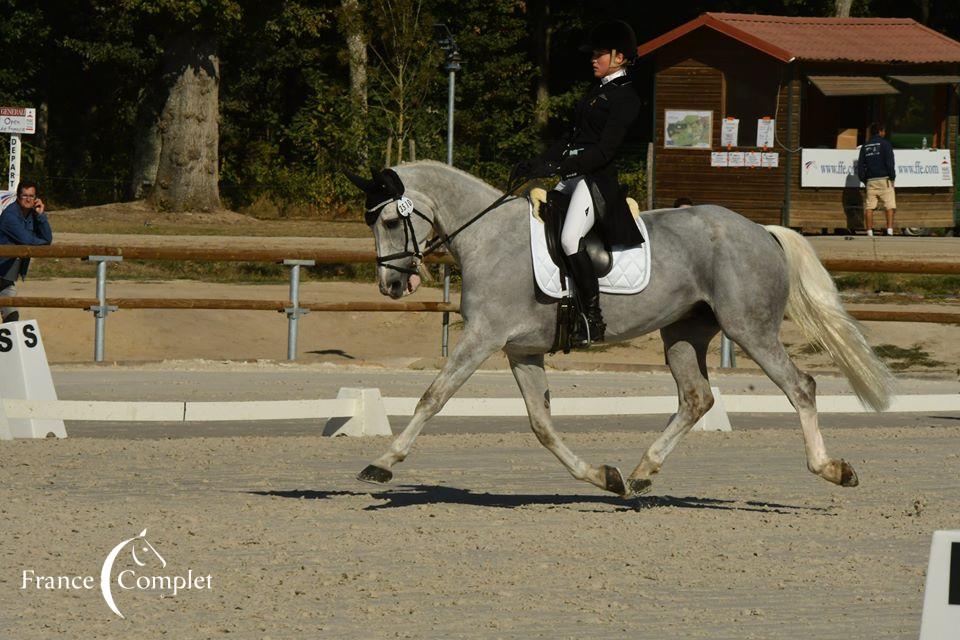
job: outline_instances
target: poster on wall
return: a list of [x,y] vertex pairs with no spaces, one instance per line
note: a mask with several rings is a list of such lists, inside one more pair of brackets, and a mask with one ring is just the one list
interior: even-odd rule
[[729,148],[737,146],[739,122],[739,119],[729,117],[723,119],[721,127],[721,147]]
[[664,148],[673,148],[707,149],[711,148],[712,121],[713,111],[673,110],[665,110],[664,127]]
[[762,156],[761,152],[745,152],[744,157],[744,165],[747,167],[760,167],[762,163]]
[[711,152],[711,167],[728,167],[728,152]]
[[761,163],[763,168],[777,168],[779,165],[779,156],[778,152],[766,152],[762,154],[762,158]]
[[743,167],[745,163],[744,152],[728,152],[728,167]]
[[774,148],[775,120],[768,117],[757,120],[757,137],[756,146],[762,148]]

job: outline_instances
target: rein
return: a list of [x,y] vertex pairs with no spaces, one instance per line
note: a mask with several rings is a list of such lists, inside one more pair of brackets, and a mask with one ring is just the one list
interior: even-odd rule
[[[523,180],[516,184],[510,183],[506,192],[451,233],[445,234],[437,227],[436,223],[418,209],[409,198],[403,196],[387,200],[368,210],[367,214],[375,214],[378,218],[384,207],[396,201],[398,214],[403,223],[405,238],[403,251],[383,256],[378,255],[376,259],[377,264],[405,274],[416,275],[424,257],[437,251],[444,244],[449,251],[451,241],[464,230],[488,213],[514,196],[514,191],[527,181]],[[424,220],[431,226],[435,235],[432,239],[428,240],[421,251],[411,217],[411,212]],[[414,264],[412,268],[389,264],[387,261],[414,257]],[[409,247],[412,242],[412,252]]]

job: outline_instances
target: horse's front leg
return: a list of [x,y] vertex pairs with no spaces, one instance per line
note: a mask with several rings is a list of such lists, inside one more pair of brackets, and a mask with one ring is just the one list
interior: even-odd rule
[[388,482],[392,477],[391,467],[407,457],[415,439],[426,422],[440,411],[445,404],[486,359],[505,345],[505,340],[501,340],[478,329],[467,326],[456,346],[444,366],[419,401],[413,417],[407,426],[391,445],[388,451],[360,472],[358,479],[366,482],[383,483]]
[[554,454],[575,478],[588,482],[598,487],[620,495],[627,494],[624,481],[619,469],[606,465],[595,468],[580,458],[567,447],[553,428],[550,412],[550,397],[544,367],[544,355],[509,355],[511,368],[523,396],[531,423],[531,427],[541,444]]

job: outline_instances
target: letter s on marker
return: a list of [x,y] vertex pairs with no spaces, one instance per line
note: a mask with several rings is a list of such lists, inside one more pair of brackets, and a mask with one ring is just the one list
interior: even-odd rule
[[11,333],[10,329],[6,328],[0,328],[0,352],[4,353],[8,352],[12,349],[13,345],[11,338]]
[[25,338],[24,343],[26,347],[31,348],[35,347],[38,343],[38,339],[35,326],[30,324],[28,324],[23,326],[23,334]]

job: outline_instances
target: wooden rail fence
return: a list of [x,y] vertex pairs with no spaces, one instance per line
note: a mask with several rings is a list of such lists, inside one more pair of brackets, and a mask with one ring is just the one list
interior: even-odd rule
[[[56,245],[46,246],[0,245],[0,257],[63,258],[78,258],[98,263],[97,298],[63,298],[24,296],[3,298],[4,306],[31,308],[74,308],[92,311],[96,314],[99,349],[95,354],[96,359],[102,359],[102,342],[103,322],[108,312],[124,309],[264,310],[286,312],[291,323],[287,357],[295,358],[296,320],[304,312],[459,312],[459,304],[439,302],[371,302],[353,301],[334,303],[301,302],[298,296],[299,266],[315,264],[339,264],[373,262],[376,256],[373,251],[298,249],[187,248],[102,245]],[[117,262],[123,259],[220,262],[264,262],[283,263],[291,266],[291,297],[286,300],[172,298],[109,298],[105,296],[106,262]],[[834,273],[846,272],[960,275],[960,262],[846,259],[827,259],[822,261],[827,270]],[[960,324],[960,312],[866,310],[850,310],[851,315],[860,320]],[[426,258],[428,263],[456,264],[451,255],[434,253]]]

